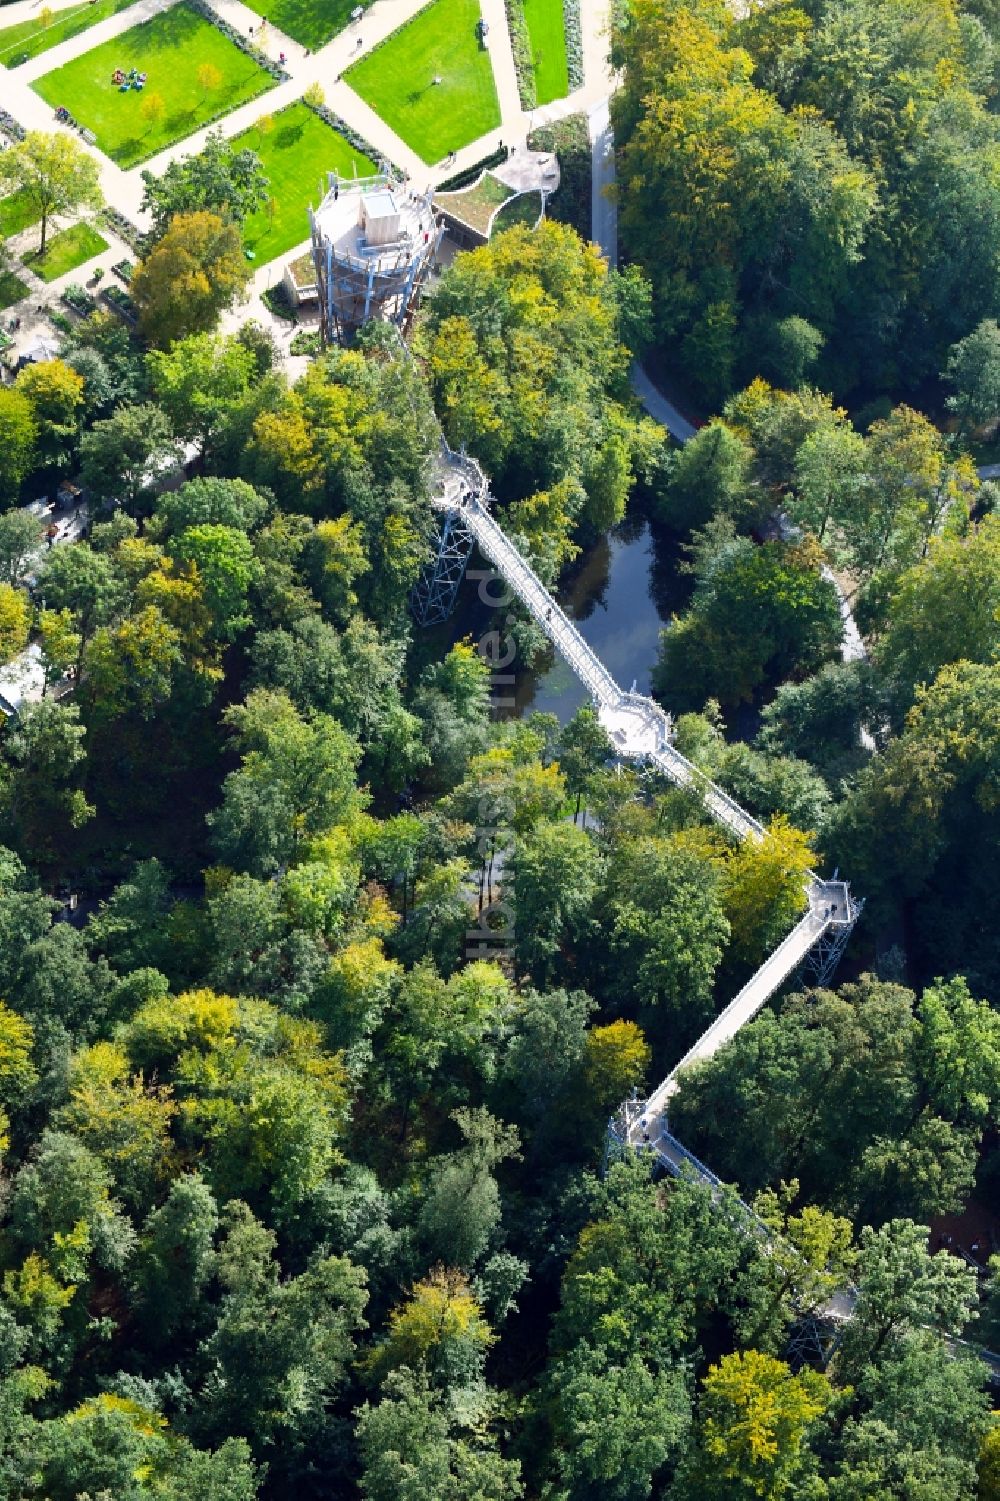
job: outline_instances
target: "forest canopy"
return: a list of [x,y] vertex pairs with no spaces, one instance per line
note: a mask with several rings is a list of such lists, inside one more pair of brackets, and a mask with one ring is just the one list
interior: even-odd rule
[[656,340],[692,394],[710,407],[756,374],[791,387],[807,376],[842,398],[911,393],[944,368],[948,348],[998,312],[1000,252],[1000,120],[995,112],[997,20],[992,7],[941,0],[778,0],[741,10],[715,0],[628,0],[617,14],[612,52],[624,81],[613,101],[618,157],[621,226],[624,242],[653,284]]

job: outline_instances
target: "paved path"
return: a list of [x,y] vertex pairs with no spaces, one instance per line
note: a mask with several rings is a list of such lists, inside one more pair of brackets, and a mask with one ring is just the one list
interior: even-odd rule
[[632,367],[631,377],[633,389],[648,413],[665,427],[678,442],[687,442],[698,430],[661,391],[656,388],[642,367],[637,364]]
[[487,47],[490,54],[500,109],[502,138],[513,144],[521,134],[522,112],[512,48],[507,24],[504,0],[480,0],[481,17],[488,25]]
[[580,0],[581,29],[583,45],[584,89],[592,103],[607,97],[614,90],[614,79],[609,62],[611,0]]
[[593,241],[599,245],[610,266],[615,267],[618,262],[617,207],[614,195],[615,179],[614,142],[609,109],[609,99],[605,97],[588,110],[588,124],[592,156],[591,232]]
[[[605,96],[587,111],[592,153],[592,238],[600,246],[610,266],[616,266],[618,258],[617,211],[615,199],[616,176],[613,133],[610,120],[609,101]],[[698,430],[654,385],[640,365],[632,366],[631,381],[636,395],[649,414],[670,432],[678,442],[687,442]]]

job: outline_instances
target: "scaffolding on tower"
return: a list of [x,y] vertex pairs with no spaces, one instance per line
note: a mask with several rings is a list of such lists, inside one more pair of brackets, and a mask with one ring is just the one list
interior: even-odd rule
[[320,329],[324,344],[345,341],[372,318],[389,321],[406,333],[418,305],[421,289],[436,261],[444,231],[434,212],[430,190],[420,195],[385,169],[370,177],[348,179],[329,172],[327,190],[318,207],[310,210],[312,249],[320,306]]

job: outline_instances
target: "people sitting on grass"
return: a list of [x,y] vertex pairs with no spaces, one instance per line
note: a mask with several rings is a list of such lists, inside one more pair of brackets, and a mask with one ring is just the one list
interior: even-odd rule
[[121,68],[115,68],[112,77],[112,84],[118,88],[120,92],[126,92],[132,89],[141,91],[147,80],[147,74],[139,71],[134,67],[127,72]]

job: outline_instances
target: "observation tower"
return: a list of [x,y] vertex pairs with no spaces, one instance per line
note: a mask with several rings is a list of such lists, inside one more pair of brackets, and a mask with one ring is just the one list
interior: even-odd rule
[[323,342],[341,341],[374,317],[392,322],[405,332],[417,305],[420,287],[434,264],[444,231],[433,210],[431,191],[419,195],[385,170],[365,178],[340,178],[335,172],[328,173],[328,191],[317,208],[309,210]]

